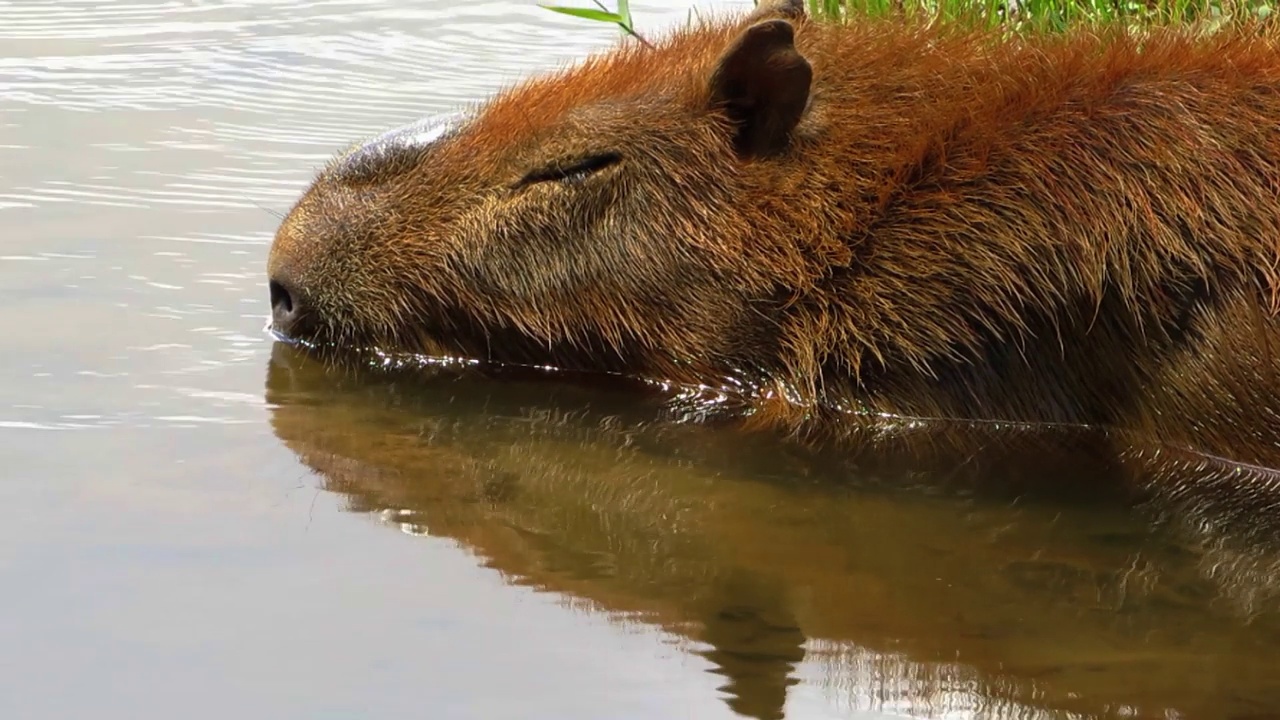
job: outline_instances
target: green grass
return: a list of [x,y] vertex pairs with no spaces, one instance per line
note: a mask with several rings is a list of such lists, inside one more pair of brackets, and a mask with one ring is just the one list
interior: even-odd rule
[[[826,21],[839,22],[852,18],[891,16],[917,17],[949,23],[1021,32],[1058,32],[1078,24],[1124,25],[1137,27],[1167,24],[1198,24],[1212,29],[1235,23],[1269,18],[1280,0],[807,0],[809,15]],[[618,0],[617,10],[610,10],[597,0],[592,0],[597,8],[581,8],[543,5],[546,9],[590,20],[615,24],[626,34],[645,42],[643,37],[635,30],[627,0]]]
[[546,9],[556,12],[589,20],[617,25],[623,33],[631,36],[643,43],[648,44],[634,29],[629,6],[629,0],[617,0],[617,11],[611,11],[598,0],[592,0],[597,8],[587,8],[541,5]]
[[836,21],[858,16],[879,16],[897,14],[935,18],[943,22],[970,24],[991,28],[1002,27],[1018,31],[1058,32],[1079,24],[1147,26],[1165,24],[1205,24],[1215,26],[1234,21],[1266,18],[1275,8],[1276,0],[950,0],[808,0],[810,14],[816,17]]

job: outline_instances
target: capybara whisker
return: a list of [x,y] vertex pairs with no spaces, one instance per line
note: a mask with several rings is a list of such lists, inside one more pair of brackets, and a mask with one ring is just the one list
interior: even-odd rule
[[260,209],[266,212],[276,218],[283,221],[286,217],[284,213],[267,207],[262,205],[256,201],[250,201]]

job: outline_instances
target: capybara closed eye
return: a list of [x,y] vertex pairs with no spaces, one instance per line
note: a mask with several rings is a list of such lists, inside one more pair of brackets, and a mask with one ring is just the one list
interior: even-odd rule
[[779,418],[880,414],[1170,429],[1197,446],[1220,448],[1247,437],[1241,460],[1273,464],[1280,455],[1280,320],[1280,33],[1264,25],[1207,33],[1192,29],[1100,30],[1009,36],[891,18],[822,24],[806,18],[799,0],[781,0],[747,15],[682,28],[650,45],[630,42],[569,69],[527,80],[442,125],[418,124],[383,135],[338,157],[321,173],[280,227],[268,262],[276,331],[331,353],[367,347],[630,374],[696,385],[743,379],[757,389],[762,414]]

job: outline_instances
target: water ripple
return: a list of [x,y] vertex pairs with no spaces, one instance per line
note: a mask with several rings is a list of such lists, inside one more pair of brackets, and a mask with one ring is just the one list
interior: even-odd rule
[[[4,121],[17,130],[0,150],[66,151],[58,140],[102,124],[91,117],[105,112],[135,119],[137,125],[121,125],[116,137],[96,137],[85,168],[96,171],[86,177],[50,165],[0,186],[0,210],[75,205],[141,210],[169,205],[210,212],[268,204],[282,212],[321,163],[350,141],[418,117],[478,99],[527,68],[549,67],[572,55],[613,42],[616,36],[532,7],[499,2],[409,7],[378,0],[338,0],[316,3],[256,0],[187,3],[0,0],[0,39],[7,51],[0,61],[0,108],[36,112],[55,121],[62,133],[50,134],[34,123]],[[577,49],[546,42],[549,28],[562,35],[565,27],[577,31]],[[161,152],[172,171],[155,170],[156,160],[138,156]]]
[[[5,365],[0,366],[0,400],[17,414],[0,421],[0,429],[69,430],[109,425],[186,427],[260,419],[260,406],[243,389],[257,385],[268,342],[260,331],[267,308],[262,272],[265,252],[279,219],[331,155],[355,140],[423,116],[453,110],[527,74],[552,67],[617,41],[617,32],[524,4],[487,0],[466,4],[385,0],[125,0],[0,0],[0,228],[7,229],[0,257],[0,321],[10,339]],[[651,26],[683,19],[684,8],[671,3],[650,20],[637,4],[636,17]]]

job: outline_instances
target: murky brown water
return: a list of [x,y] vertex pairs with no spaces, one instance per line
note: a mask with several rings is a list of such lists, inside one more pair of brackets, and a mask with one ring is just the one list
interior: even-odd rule
[[[1212,522],[1152,524],[1153,514],[1108,501],[977,492],[898,470],[871,475],[782,444],[709,429],[657,423],[650,403],[627,395],[558,384],[332,373],[266,339],[263,264],[276,221],[331,152],[364,135],[482,97],[508,81],[613,42],[614,32],[521,3],[360,0],[53,2],[0,0],[0,465],[0,611],[0,718],[321,717],[563,718],[868,717],[1266,717],[1280,715],[1280,617],[1271,549],[1225,541]],[[686,18],[686,3],[637,4],[640,26],[657,28]]]

